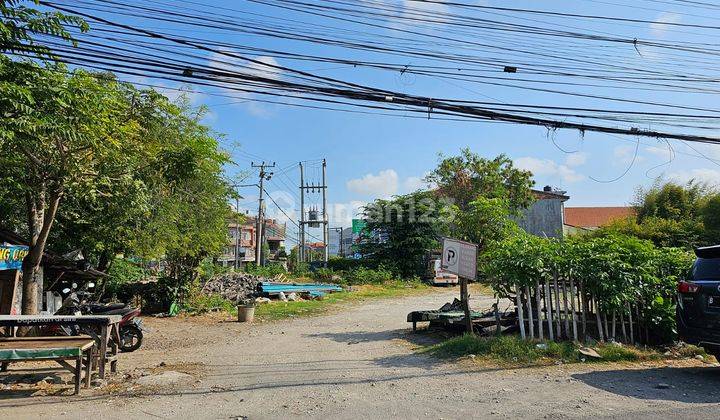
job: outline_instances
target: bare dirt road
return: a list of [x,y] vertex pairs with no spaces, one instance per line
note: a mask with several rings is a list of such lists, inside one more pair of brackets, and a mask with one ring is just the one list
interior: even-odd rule
[[[229,322],[210,322],[206,319],[147,319],[155,331],[148,334],[146,346],[140,351],[123,357],[120,370],[141,369],[146,372],[169,370],[185,371],[194,375],[172,385],[152,387],[133,386],[129,395],[106,395],[86,391],[78,397],[20,397],[0,392],[0,418],[14,419],[35,418],[89,419],[183,418],[192,419],[277,418],[303,417],[322,418],[565,418],[592,417],[629,418],[719,418],[720,412],[720,369],[711,367],[588,365],[572,365],[519,369],[480,368],[471,364],[446,363],[414,352],[413,347],[428,337],[410,332],[405,316],[410,310],[438,307],[456,295],[454,290],[439,290],[430,295],[366,302],[325,316],[264,324],[246,325]],[[473,306],[488,307],[492,302],[479,298]]]

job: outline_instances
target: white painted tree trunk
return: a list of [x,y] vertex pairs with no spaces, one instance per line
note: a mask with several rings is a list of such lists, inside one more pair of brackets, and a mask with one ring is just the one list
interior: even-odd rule
[[542,313],[542,303],[541,290],[538,279],[535,280],[536,304],[537,315],[538,327],[538,336],[540,340],[544,340],[544,333]]
[[526,301],[528,313],[529,329],[529,335],[531,339],[535,338],[534,328],[533,311],[529,286],[525,286]]
[[526,338],[526,333],[525,329],[523,311],[523,307],[521,295],[522,293],[521,288],[517,285],[515,285],[516,295],[516,306],[518,313],[518,319],[521,337],[524,341]]
[[[572,317],[573,338],[577,343],[578,339],[578,332],[576,315],[575,300],[575,292],[574,281],[572,277],[569,278],[570,292],[571,312],[570,316]],[[566,305],[566,312],[567,310],[567,303]]]

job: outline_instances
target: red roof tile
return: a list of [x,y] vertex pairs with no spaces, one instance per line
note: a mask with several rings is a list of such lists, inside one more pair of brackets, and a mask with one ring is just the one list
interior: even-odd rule
[[632,207],[565,207],[564,212],[564,224],[576,227],[589,228],[596,228],[606,225],[615,220],[626,218],[635,215],[637,211]]

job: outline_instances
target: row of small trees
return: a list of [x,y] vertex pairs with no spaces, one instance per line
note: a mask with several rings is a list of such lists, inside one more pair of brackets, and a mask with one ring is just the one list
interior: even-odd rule
[[538,338],[585,340],[590,336],[598,339],[645,343],[671,340],[675,328],[674,303],[676,283],[687,273],[693,258],[690,252],[677,248],[658,248],[648,241],[624,235],[609,235],[597,237],[579,236],[561,240],[540,238],[519,232],[488,250],[483,257],[484,270],[498,296],[513,299],[516,303],[523,337]]
[[62,65],[42,41],[63,39],[72,44],[72,29],[86,31],[90,29],[82,19],[53,12],[38,11],[15,0],[0,1],[0,209],[0,226],[21,233],[29,241],[30,251],[23,263],[23,313],[36,313],[41,259],[47,247],[61,253],[78,249],[99,269],[107,271],[118,254],[166,261],[166,275],[172,288],[178,289],[192,279],[201,260],[210,254],[220,251],[227,241],[226,218],[229,214],[228,199],[231,190],[223,175],[223,168],[230,159],[219,147],[220,136],[202,123],[204,111],[192,109],[187,99],[174,103],[153,89],[140,89],[120,81],[111,73],[86,71]]

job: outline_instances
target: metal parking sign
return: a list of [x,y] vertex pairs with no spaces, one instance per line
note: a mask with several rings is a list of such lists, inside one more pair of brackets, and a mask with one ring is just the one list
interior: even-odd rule
[[441,265],[442,269],[466,279],[475,280],[477,273],[477,260],[478,246],[471,243],[449,238],[443,238],[443,257]]

